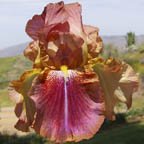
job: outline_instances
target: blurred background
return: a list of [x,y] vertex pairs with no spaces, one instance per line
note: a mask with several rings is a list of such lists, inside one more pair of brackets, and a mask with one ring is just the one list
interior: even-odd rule
[[[134,94],[133,99],[133,103],[132,108],[127,111],[125,109],[125,105],[118,104],[115,110],[117,115],[116,117],[116,121],[111,121],[105,120],[105,121],[99,133],[95,137],[90,140],[81,142],[78,144],[143,144],[144,142],[144,16],[144,0],[103,0],[99,1],[93,0],[65,0],[65,3],[78,2],[82,4],[82,9],[83,23],[99,27],[101,36],[103,40],[104,44],[104,49],[102,56],[106,58],[115,57],[125,61],[131,65],[139,74],[140,78],[140,86],[138,92]],[[8,92],[7,88],[10,81],[17,79],[21,75],[24,70],[31,68],[31,62],[25,58],[22,54],[24,49],[28,44],[32,40],[26,35],[25,30],[25,26],[28,20],[35,14],[40,14],[46,4],[50,2],[59,2],[55,0],[0,0],[0,144],[51,144],[48,141],[35,134],[31,133],[26,134],[18,131],[14,129],[14,125],[17,119],[14,114],[14,103],[10,100],[8,96]]]

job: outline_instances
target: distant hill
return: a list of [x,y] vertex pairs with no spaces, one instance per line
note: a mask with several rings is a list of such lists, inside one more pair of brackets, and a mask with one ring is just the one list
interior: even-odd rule
[[[126,45],[126,40],[125,36],[103,36],[102,39],[103,37],[103,41],[105,45],[110,44],[114,45],[117,49],[118,48],[119,51],[123,51],[125,49]],[[136,36],[136,44],[139,45],[143,43],[144,43],[144,35],[138,35],[140,36]]]
[[18,79],[18,78],[24,71],[25,70],[31,69],[31,64],[32,66],[31,62],[22,55],[20,55],[18,56],[12,57],[0,58],[0,89],[2,89],[8,85],[9,81],[16,79]]
[[[126,45],[126,41],[125,36],[102,36],[103,41],[105,45],[110,44],[114,45],[117,49],[118,48],[119,51],[123,51],[124,50]],[[0,57],[7,57],[16,56],[23,53],[24,48],[28,45],[28,42],[27,42],[25,43],[24,43],[14,46],[9,47],[2,50],[0,50]],[[144,35],[141,35],[136,37],[136,42],[138,45],[142,43],[144,43]]]
[[16,56],[22,54],[24,49],[25,49],[28,44],[28,42],[24,43],[13,46],[8,47],[4,49],[0,50],[0,57],[7,57]]

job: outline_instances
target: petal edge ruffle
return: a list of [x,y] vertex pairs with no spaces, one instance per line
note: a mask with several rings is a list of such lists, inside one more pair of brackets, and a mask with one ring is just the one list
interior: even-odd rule
[[103,101],[93,101],[87,92],[86,88],[81,82],[79,75],[76,71],[68,70],[68,76],[65,80],[63,72],[59,71],[52,71],[48,73],[46,80],[42,83],[37,82],[33,86],[31,93],[31,97],[34,101],[36,105],[36,110],[37,112],[35,120],[33,124],[33,128],[41,135],[47,138],[52,141],[59,142],[73,141],[77,142],[83,139],[88,139],[92,137],[99,129],[104,119],[103,113],[104,109],[104,105]]
[[94,71],[98,74],[100,83],[102,88],[104,92],[104,96],[106,108],[106,112],[105,114],[107,118],[112,120],[115,119],[114,112],[114,107],[117,103],[118,102],[123,102],[127,104],[128,108],[131,106],[132,98],[132,94],[137,90],[138,86],[138,76],[131,67],[127,64],[123,62],[117,61],[114,59],[109,59],[105,61],[104,61],[96,62],[93,67]]

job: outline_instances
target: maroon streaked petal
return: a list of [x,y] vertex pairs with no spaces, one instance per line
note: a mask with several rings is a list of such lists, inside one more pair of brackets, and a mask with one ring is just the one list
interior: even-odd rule
[[[33,86],[31,94],[31,97],[34,101],[36,105],[36,111],[37,111],[33,125],[34,129],[43,136],[48,138],[52,141],[58,142],[75,141],[79,141],[83,139],[88,139],[92,137],[99,129],[104,119],[103,113],[104,109],[104,105],[103,101],[93,101],[90,96],[85,87],[81,82],[81,76],[76,71],[68,70],[68,77],[65,77],[64,73],[60,71],[52,71],[47,75],[47,79],[42,83],[38,80]],[[99,93],[94,93],[97,94]]]

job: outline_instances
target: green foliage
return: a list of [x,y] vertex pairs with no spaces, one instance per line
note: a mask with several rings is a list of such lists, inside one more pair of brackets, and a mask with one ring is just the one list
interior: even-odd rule
[[135,39],[135,33],[131,32],[128,32],[126,37],[127,43],[128,48],[129,47],[136,44],[134,43],[136,42]]
[[22,74],[24,70],[26,70],[30,69],[31,65],[30,61],[29,61],[25,58],[22,56],[16,56],[16,57],[0,58],[0,89],[6,88],[8,85],[9,81],[13,80],[18,79],[18,77]]
[[10,57],[6,58],[0,58],[0,74],[4,74],[3,73],[11,70],[11,66],[16,62],[17,58],[15,57]]
[[117,49],[114,45],[110,44],[108,44],[104,46],[104,50],[102,54],[103,57],[106,58],[114,57],[115,58],[119,57],[119,53]]
[[142,122],[143,123],[127,124],[126,124],[122,126],[122,125],[116,128],[110,129],[106,131],[103,131],[95,136],[95,137],[88,141],[84,141],[79,143],[80,144],[89,144],[87,143],[92,144],[137,144],[135,143],[143,144],[144,138],[143,131],[144,133],[144,123]]
[[141,108],[133,109],[131,109],[127,114],[126,112],[126,117],[130,119],[135,118],[139,116],[143,116],[144,114],[144,107]]
[[10,101],[10,97],[8,95],[8,90],[6,89],[2,89],[4,90],[0,90],[0,107],[11,106],[15,105],[14,104],[12,101],[11,99]]
[[144,116],[144,94],[143,96],[139,96],[133,99],[133,102],[132,107],[125,115],[127,119],[137,119],[135,118]]
[[47,141],[41,137],[37,135],[33,135],[33,134],[25,136],[18,137],[17,135],[11,135],[11,136],[7,134],[0,134],[0,144],[49,144],[51,143],[47,143]]
[[138,48],[134,51],[128,51],[128,52],[123,54],[122,57],[122,59],[132,66],[135,70],[137,72],[141,75],[139,76],[144,76],[144,44],[141,45],[136,47]]
[[[88,140],[85,140],[81,142],[78,142],[78,144],[134,144],[138,143],[139,144],[143,144],[144,140],[144,122],[139,122],[141,123],[135,123],[120,125],[114,128],[108,129],[106,131],[102,131],[95,135],[92,139]],[[0,143],[3,144],[55,144],[50,142],[49,142],[45,139],[37,135],[33,134],[25,136],[22,136],[18,137],[17,135],[13,135],[11,136],[7,134],[0,134]],[[67,144],[75,144],[74,142],[70,142],[68,143],[64,143]]]
[[139,54],[140,53],[144,53],[144,43],[142,44],[138,47]]
[[8,95],[8,92],[7,88],[9,84],[10,81],[14,80],[19,79],[19,76],[26,70],[27,70],[31,68],[31,63],[27,59],[22,56],[16,56],[16,57],[0,58],[0,105],[1,107],[6,106],[12,106],[13,104]]

